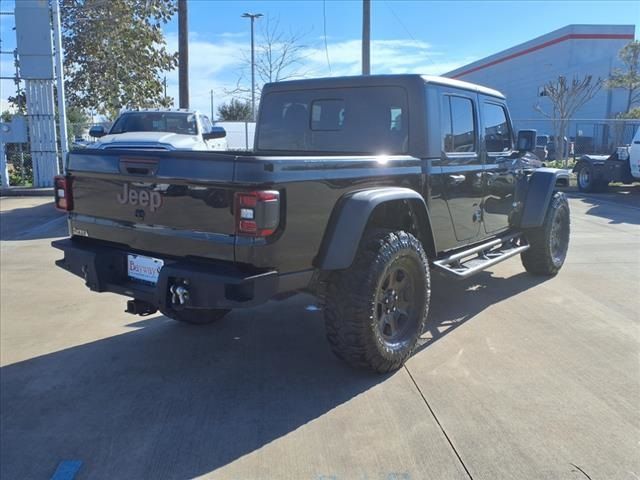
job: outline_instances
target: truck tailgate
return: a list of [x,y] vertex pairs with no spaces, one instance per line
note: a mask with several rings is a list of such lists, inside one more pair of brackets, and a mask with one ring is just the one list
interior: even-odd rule
[[68,171],[72,176],[73,208],[70,217],[71,234],[117,243],[133,249],[175,256],[202,256],[224,260],[234,260],[234,239],[235,223],[233,211],[233,189],[231,185],[234,175],[235,156],[208,152],[169,152],[114,150],[88,150],[69,154]]

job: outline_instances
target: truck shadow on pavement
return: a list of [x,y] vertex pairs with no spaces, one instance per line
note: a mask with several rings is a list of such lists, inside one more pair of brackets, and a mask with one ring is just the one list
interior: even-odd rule
[[640,225],[640,184],[632,185],[614,185],[609,187],[607,192],[601,193],[588,194],[572,193],[571,196],[578,199],[588,206],[587,215],[600,217],[609,221],[608,224],[625,224]]
[[52,238],[66,236],[68,232],[65,213],[55,210],[53,202],[43,204],[21,208],[16,208],[0,212],[0,240],[30,240]]
[[456,281],[436,274],[432,274],[432,291],[429,316],[425,329],[416,349],[414,355],[423,350],[433,343],[442,338],[490,306],[517,295],[546,281],[546,277],[533,276],[523,271],[511,277],[494,277],[490,271],[484,271],[468,279]]
[[[187,479],[212,472],[293,432],[389,378],[348,368],[332,355],[326,343],[321,312],[307,310],[311,297],[300,295],[283,302],[271,302],[258,309],[234,312],[221,322],[203,327],[183,325],[159,315],[130,324],[133,331],[5,366],[0,372],[2,478],[49,478],[61,459],[82,460],[81,478],[150,478]],[[427,336],[416,355],[432,344],[491,305],[537,285],[543,280],[524,274],[499,279],[486,273],[461,283],[434,276],[433,299]]]

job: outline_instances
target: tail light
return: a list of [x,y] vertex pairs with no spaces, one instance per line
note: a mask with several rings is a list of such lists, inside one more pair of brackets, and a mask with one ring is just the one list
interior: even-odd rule
[[54,177],[54,185],[55,205],[58,210],[69,211],[73,210],[72,182],[72,178],[69,176],[63,176],[62,175]]
[[259,237],[265,237],[273,234],[279,225],[280,217],[280,192],[269,190],[267,191],[237,192],[235,195],[235,203],[236,233],[239,235]]

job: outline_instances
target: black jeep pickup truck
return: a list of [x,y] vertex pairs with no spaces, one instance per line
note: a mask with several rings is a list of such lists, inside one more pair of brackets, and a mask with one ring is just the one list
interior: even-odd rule
[[196,324],[214,322],[232,309],[252,306],[298,291],[308,291],[321,298],[329,343],[336,354],[350,364],[382,372],[399,368],[411,353],[425,325],[429,304],[431,271],[464,278],[518,254],[526,270],[537,275],[555,275],[564,263],[569,241],[569,210],[566,198],[555,186],[568,180],[563,171],[534,167],[535,131],[524,131],[515,138],[504,97],[497,91],[454,80],[416,75],[392,75],[292,81],[266,85],[261,99],[254,151],[247,153],[144,150],[78,150],[68,156],[66,175],[55,179],[56,205],[68,212],[70,238],[52,242],[65,256],[56,264],[82,278],[93,292],[113,292],[129,297],[127,312],[144,315],[158,311],[176,320]]

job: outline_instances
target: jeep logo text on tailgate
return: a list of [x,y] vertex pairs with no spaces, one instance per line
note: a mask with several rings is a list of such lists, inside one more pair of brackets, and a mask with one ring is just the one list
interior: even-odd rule
[[123,185],[123,191],[117,195],[117,201],[121,204],[139,205],[145,207],[149,206],[152,213],[162,205],[162,198],[159,192],[153,191],[129,189],[128,183]]

